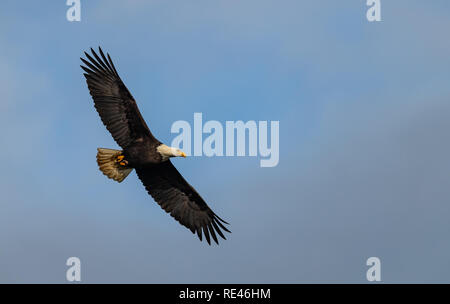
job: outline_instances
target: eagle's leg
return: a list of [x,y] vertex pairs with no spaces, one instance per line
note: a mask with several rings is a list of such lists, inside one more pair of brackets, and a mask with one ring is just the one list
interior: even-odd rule
[[128,165],[128,161],[124,159],[124,155],[119,155],[118,157],[117,155],[116,162],[120,164],[119,165],[123,166],[127,166]]

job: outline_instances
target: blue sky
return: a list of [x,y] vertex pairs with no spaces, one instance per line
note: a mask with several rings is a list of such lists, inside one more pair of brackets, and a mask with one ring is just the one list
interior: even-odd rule
[[[0,174],[0,282],[65,283],[66,259],[74,255],[82,260],[82,282],[196,283],[366,283],[366,259],[375,255],[381,259],[383,283],[449,282],[450,180],[449,146],[450,110],[450,44],[448,37],[450,2],[442,0],[426,1],[412,0],[382,1],[382,22],[367,23],[365,1],[255,1],[180,1],[82,1],[82,22],[67,22],[65,1],[39,2],[3,1],[0,10],[0,128],[2,170]],[[193,121],[193,112],[202,112],[204,120],[280,120],[280,163],[274,168],[259,168],[259,159],[252,157],[193,157],[173,160],[175,165],[218,214],[231,223],[232,235],[218,247],[201,243],[187,230],[175,222],[148,196],[134,172],[121,185],[105,178],[95,164],[96,147],[117,148],[95,111],[79,66],[83,50],[100,45],[110,53],[120,74],[137,101],[143,115],[156,137],[169,144],[174,136],[169,130],[175,120]]]

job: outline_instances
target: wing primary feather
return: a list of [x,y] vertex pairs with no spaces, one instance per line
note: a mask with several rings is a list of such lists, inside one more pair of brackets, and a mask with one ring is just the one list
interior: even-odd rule
[[109,70],[112,74],[114,74],[113,70],[105,56],[101,48],[99,46],[99,51],[101,56],[103,59],[104,63],[108,66]]
[[202,234],[201,227],[198,227],[197,230],[197,234],[200,241],[202,241]]
[[213,227],[212,226],[210,221],[208,224],[208,227],[210,231],[210,233],[213,239],[216,243],[217,244],[219,244],[218,240]]
[[216,221],[213,220],[212,223],[214,227],[217,232],[222,238],[226,240],[226,238],[218,226],[217,227]]
[[84,75],[87,76],[85,75],[91,76],[89,75],[93,74],[92,70],[91,70],[86,67],[82,65],[79,66],[87,73],[82,74]]
[[97,54],[91,47],[91,53],[93,54],[97,61],[103,68],[104,69],[109,72],[108,67],[106,65]]
[[115,75],[119,77],[118,73],[109,54],[108,52],[107,55],[109,62],[112,67],[115,74]]
[[[82,58],[80,58],[84,64],[86,64],[91,71],[89,72],[91,73],[95,73],[99,74],[107,76],[106,75],[103,71],[100,70],[92,64]],[[84,67],[82,66],[81,66],[82,68]]]
[[209,245],[211,245],[209,232],[206,224],[203,226],[202,226],[205,237]]
[[[102,75],[107,75],[105,68],[99,62],[86,52],[84,52],[84,53],[91,63],[97,67],[101,72],[102,70]],[[91,51],[93,51],[92,48]],[[95,53],[96,52],[92,53],[95,54]]]
[[213,212],[213,215],[218,219],[224,223],[228,225],[230,224],[224,220],[218,216],[218,215]]
[[87,73],[83,74],[86,75],[91,78],[95,80],[96,82],[101,83],[102,79],[102,76],[83,66],[79,66]]
[[[221,219],[219,218],[220,219],[215,222],[221,227],[221,228],[230,233],[232,232],[226,228],[219,220]],[[215,218],[218,218],[216,215]]]

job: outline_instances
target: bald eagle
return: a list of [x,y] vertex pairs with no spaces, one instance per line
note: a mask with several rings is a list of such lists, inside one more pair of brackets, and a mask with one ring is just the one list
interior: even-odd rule
[[211,244],[210,237],[218,244],[217,234],[224,239],[226,239],[222,231],[231,232],[223,225],[228,223],[215,214],[192,186],[187,182],[170,161],[170,157],[186,157],[185,153],[179,149],[165,145],[155,138],[150,131],[139,110],[135,100],[121,79],[109,55],[105,55],[99,46],[99,55],[91,48],[92,56],[85,52],[87,60],[80,58],[85,66],[81,65],[95,107],[103,123],[114,139],[123,150],[98,148],[97,161],[100,170],[108,177],[120,183],[135,169],[146,190],[161,207],[181,224],[190,229],[192,233],[196,233],[201,242],[203,233],[209,245]]

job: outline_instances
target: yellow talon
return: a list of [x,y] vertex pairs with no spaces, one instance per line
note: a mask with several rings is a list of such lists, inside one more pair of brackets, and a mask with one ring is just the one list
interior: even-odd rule
[[119,155],[117,158],[117,162],[121,162],[124,158],[124,156],[123,155]]
[[129,163],[127,161],[123,161],[119,163],[120,165],[125,166]]

